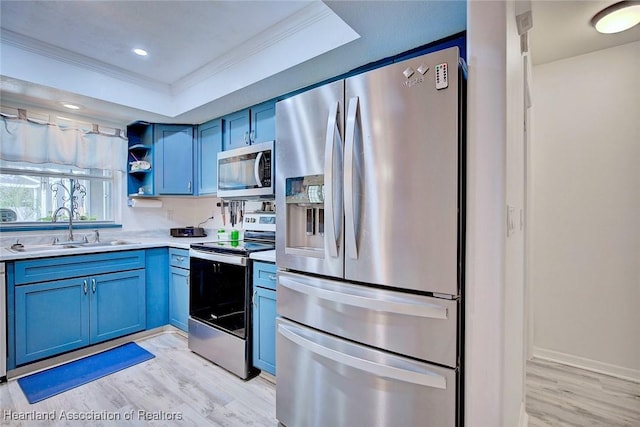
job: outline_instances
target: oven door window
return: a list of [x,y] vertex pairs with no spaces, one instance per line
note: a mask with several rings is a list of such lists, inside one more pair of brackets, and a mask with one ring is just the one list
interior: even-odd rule
[[193,318],[242,338],[246,339],[246,299],[247,267],[233,265],[191,257],[190,278],[190,300],[189,314]]

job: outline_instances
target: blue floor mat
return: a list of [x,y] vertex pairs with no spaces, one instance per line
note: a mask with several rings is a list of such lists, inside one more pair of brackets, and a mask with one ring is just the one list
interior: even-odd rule
[[153,354],[131,342],[121,346],[40,372],[18,379],[19,384],[28,401],[32,404],[71,389],[145,361],[154,358]]

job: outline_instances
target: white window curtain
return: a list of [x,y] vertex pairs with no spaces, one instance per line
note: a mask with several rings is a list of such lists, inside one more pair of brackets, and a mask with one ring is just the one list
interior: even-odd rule
[[111,135],[100,132],[96,124],[91,130],[61,127],[56,124],[18,117],[8,117],[3,114],[0,135],[0,159],[7,161],[27,162],[37,164],[51,163],[74,166],[81,168],[102,169],[125,171],[127,164],[127,148],[126,139],[117,132]]

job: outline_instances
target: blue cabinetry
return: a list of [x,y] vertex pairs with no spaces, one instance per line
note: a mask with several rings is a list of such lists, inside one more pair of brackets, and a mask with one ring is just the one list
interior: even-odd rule
[[15,364],[19,365],[146,329],[144,251],[124,251],[115,253],[62,257],[16,262],[13,289],[15,301],[15,334],[9,333],[15,340]]
[[228,150],[242,147],[250,143],[249,137],[250,131],[250,111],[247,109],[227,115],[223,119],[224,126],[223,139],[223,150]]
[[253,267],[253,295],[252,299],[253,305],[253,355],[253,364],[254,366],[275,376],[276,370],[275,362],[276,350],[275,346],[276,338],[275,320],[277,315],[276,306],[276,265],[271,263],[258,262],[254,262]]
[[156,194],[161,195],[192,195],[194,191],[193,181],[194,171],[194,150],[193,125],[155,125],[154,132],[154,162],[156,170],[155,174]]
[[197,126],[197,180],[197,195],[208,195],[217,193],[217,155],[222,149],[222,119],[216,119]]
[[90,305],[89,313],[90,337],[90,343],[93,344],[146,329],[145,295],[146,295],[144,270],[140,269],[94,276],[89,278],[90,291],[88,292]]
[[68,279],[21,286],[15,288],[16,363],[21,364],[75,349],[85,346],[89,344],[89,310],[88,295],[84,293],[84,280]]
[[247,145],[275,140],[275,101],[269,101],[228,115],[223,118],[224,127],[223,138],[223,150],[227,150],[242,147]]
[[145,270],[147,329],[151,329],[163,326],[169,324],[168,315],[168,277],[169,275],[168,248],[154,248],[145,250]]
[[127,180],[127,191],[129,195],[145,196],[151,196],[155,194],[154,188],[153,141],[153,125],[143,122],[137,122],[127,126],[128,149]]
[[189,255],[188,250],[178,249],[169,249],[170,256],[169,289],[169,323],[174,326],[188,333],[189,299]]
[[275,102],[270,101],[255,106],[251,108],[251,143],[254,144],[275,140],[276,131],[275,124]]

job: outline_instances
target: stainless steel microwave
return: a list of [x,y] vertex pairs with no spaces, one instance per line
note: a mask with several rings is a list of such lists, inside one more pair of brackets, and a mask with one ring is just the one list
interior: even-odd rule
[[274,141],[267,142],[221,152],[217,154],[218,197],[232,199],[273,198],[275,185],[274,174]]

